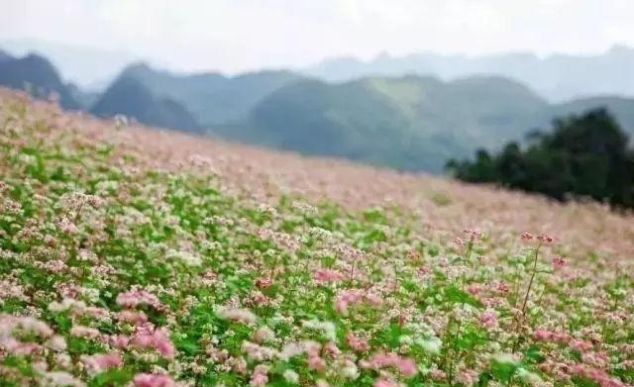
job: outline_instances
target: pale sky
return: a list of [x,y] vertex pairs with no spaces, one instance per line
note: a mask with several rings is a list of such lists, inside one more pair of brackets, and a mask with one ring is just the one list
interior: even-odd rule
[[302,67],[332,56],[353,56],[368,59],[382,52],[398,55],[427,51],[442,53],[462,53],[470,55],[511,51],[532,51],[542,54],[557,52],[570,53],[599,53],[616,44],[634,46],[634,0],[180,0],[0,0],[0,40],[30,38],[71,45],[129,52],[179,70],[218,70],[229,73],[265,67]]

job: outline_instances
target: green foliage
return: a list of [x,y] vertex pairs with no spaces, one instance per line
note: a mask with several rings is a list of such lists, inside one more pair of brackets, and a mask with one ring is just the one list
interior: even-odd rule
[[493,156],[484,150],[477,151],[475,161],[450,161],[447,166],[457,178],[470,182],[492,182],[531,192],[538,192],[559,200],[566,200],[570,195],[586,197],[624,207],[634,207],[634,151],[628,148],[628,137],[607,110],[599,108],[587,112],[582,115],[573,115],[567,118],[554,120],[553,132],[549,134],[533,133],[533,143],[524,150],[516,143],[508,143],[501,152]]

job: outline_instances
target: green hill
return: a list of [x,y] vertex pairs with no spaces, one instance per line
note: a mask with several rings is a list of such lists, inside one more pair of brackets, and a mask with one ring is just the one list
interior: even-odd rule
[[123,76],[116,80],[104,93],[92,108],[91,113],[103,117],[110,117],[120,114],[133,118],[144,124],[165,128],[179,129],[186,131],[198,131],[198,125],[194,117],[179,103],[171,99],[157,97],[142,84],[133,78]]
[[170,98],[182,104],[189,109],[201,125],[207,127],[237,123],[247,116],[252,107],[267,95],[281,87],[302,78],[298,75],[287,71],[266,71],[243,74],[232,78],[216,73],[203,73],[183,75],[156,70],[143,63],[139,63],[128,67],[123,71],[122,76],[133,78],[140,82],[156,95]]
[[369,163],[409,170],[440,171],[446,159],[456,154],[468,155],[476,145],[498,146],[506,139],[515,137],[534,123],[547,104],[525,87],[510,80],[492,77],[467,79],[446,83],[433,78],[410,76],[399,78],[370,78],[339,84],[329,84],[318,81],[299,82],[276,91],[255,107],[249,118],[248,125],[252,130],[241,133],[241,140],[255,141],[266,145],[308,153],[341,156]]

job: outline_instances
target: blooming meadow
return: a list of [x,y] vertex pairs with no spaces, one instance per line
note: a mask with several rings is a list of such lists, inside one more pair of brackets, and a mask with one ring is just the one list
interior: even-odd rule
[[307,161],[292,155],[266,155],[264,151],[224,147],[210,142],[62,114],[54,107],[3,91],[0,100],[0,386],[95,386],[378,386],[625,386],[634,384],[634,223],[631,215],[614,213],[594,204],[561,205],[522,195],[328,161]]

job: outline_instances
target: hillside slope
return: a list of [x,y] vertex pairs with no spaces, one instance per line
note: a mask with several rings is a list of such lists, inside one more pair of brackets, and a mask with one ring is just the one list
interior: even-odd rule
[[263,386],[324,385],[345,386],[445,385],[483,383],[544,385],[573,383],[621,387],[634,383],[631,365],[631,338],[634,333],[633,218],[590,204],[557,205],[539,198],[454,183],[442,179],[395,173],[339,162],[269,152],[138,127],[114,128],[112,123],[59,112],[57,108],[0,90],[0,233],[0,376],[6,385],[87,385],[180,386],[190,385]]
[[254,131],[242,136],[254,142],[311,154],[333,155],[405,170],[441,171],[446,160],[457,155],[468,156],[477,146],[496,147],[511,138],[520,137],[541,115],[546,103],[521,85],[502,78],[474,78],[445,83],[432,78],[412,77],[398,78],[369,78],[342,84],[328,84],[317,81],[296,82],[273,93],[253,109],[249,122]]

